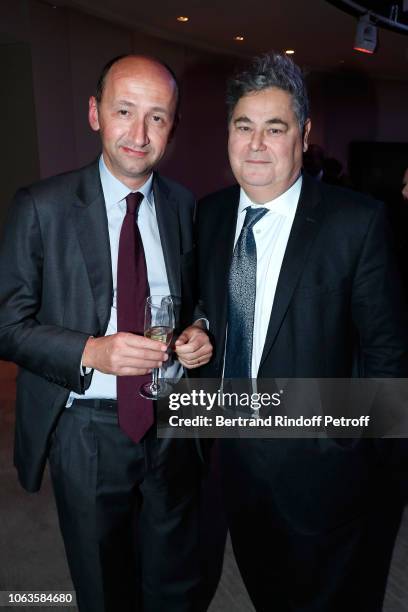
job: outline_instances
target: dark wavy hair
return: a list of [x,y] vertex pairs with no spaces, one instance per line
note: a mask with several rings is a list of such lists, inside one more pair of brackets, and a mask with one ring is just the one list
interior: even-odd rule
[[297,118],[301,131],[303,131],[304,125],[309,115],[309,101],[305,81],[301,69],[287,55],[271,52],[253,58],[250,64],[247,68],[236,73],[227,83],[227,94],[226,99],[228,111],[228,120],[230,120],[234,109],[239,99],[249,93],[275,87],[283,90],[292,95],[293,109]]

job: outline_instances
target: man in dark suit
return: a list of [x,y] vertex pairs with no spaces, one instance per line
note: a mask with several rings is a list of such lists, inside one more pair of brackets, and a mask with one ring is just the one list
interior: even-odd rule
[[[139,397],[139,387],[153,369],[169,361],[165,344],[143,337],[143,305],[147,294],[173,295],[176,308],[176,328],[184,330],[178,345],[179,361],[189,368],[208,361],[212,347],[199,322],[192,326],[194,302],[193,249],[192,226],[194,203],[192,195],[181,186],[152,172],[165,150],[177,117],[178,85],[166,65],[144,56],[126,56],[112,60],[104,69],[88,108],[91,128],[100,131],[103,152],[99,160],[82,169],[47,179],[18,192],[11,210],[0,250],[0,357],[20,365],[17,388],[15,460],[21,482],[28,491],[38,491],[46,462],[49,458],[61,529],[81,612],[143,609],[151,612],[193,610],[199,575],[197,568],[197,497],[201,464],[193,440],[158,440],[153,425],[153,403]],[[169,376],[180,376],[180,362],[169,366]]]
[[[213,360],[200,370],[203,377],[256,378],[260,387],[266,378],[349,378],[355,373],[364,377],[401,377],[407,374],[407,334],[406,317],[381,204],[352,192],[322,184],[300,172],[311,126],[305,85],[299,68],[286,56],[271,54],[255,59],[250,67],[230,81],[227,100],[229,111],[229,159],[238,184],[206,197],[198,205],[198,249],[200,294],[215,342]],[[343,612],[347,609],[374,612],[381,610],[387,574],[402,507],[390,468],[395,458],[395,446],[383,440],[289,439],[220,439],[221,467],[230,532],[238,565],[257,612]]]

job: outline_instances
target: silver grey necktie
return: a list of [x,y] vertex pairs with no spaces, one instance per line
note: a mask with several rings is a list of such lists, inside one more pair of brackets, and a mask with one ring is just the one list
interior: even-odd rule
[[269,210],[261,207],[253,208],[247,207],[244,224],[234,250],[229,279],[228,324],[224,374],[224,378],[251,378],[251,373],[253,334],[256,288],[257,255],[255,239],[253,233],[253,227]]

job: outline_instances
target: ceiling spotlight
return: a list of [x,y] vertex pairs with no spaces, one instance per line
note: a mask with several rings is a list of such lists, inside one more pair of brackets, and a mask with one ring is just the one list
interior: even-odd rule
[[293,49],[287,49],[286,51],[285,49],[285,54],[290,55],[291,55],[295,54],[295,50]]
[[189,17],[187,16],[178,16],[177,19],[177,21],[181,22],[185,23],[183,22],[187,22],[189,21]]
[[244,37],[240,35],[238,35],[234,37],[234,40],[240,42],[244,41]]
[[365,53],[370,54],[374,54],[377,44],[377,27],[370,20],[370,16],[367,12],[367,14],[361,16],[358,22],[354,44],[354,50]]

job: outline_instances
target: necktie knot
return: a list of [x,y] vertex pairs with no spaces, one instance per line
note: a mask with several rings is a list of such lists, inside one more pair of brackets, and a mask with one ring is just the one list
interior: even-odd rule
[[268,211],[268,209],[264,207],[258,207],[254,208],[250,207],[246,207],[246,216],[244,222],[243,228],[250,230]]
[[127,214],[135,215],[136,214],[143,199],[143,194],[139,192],[130,192],[126,198],[127,212]]

